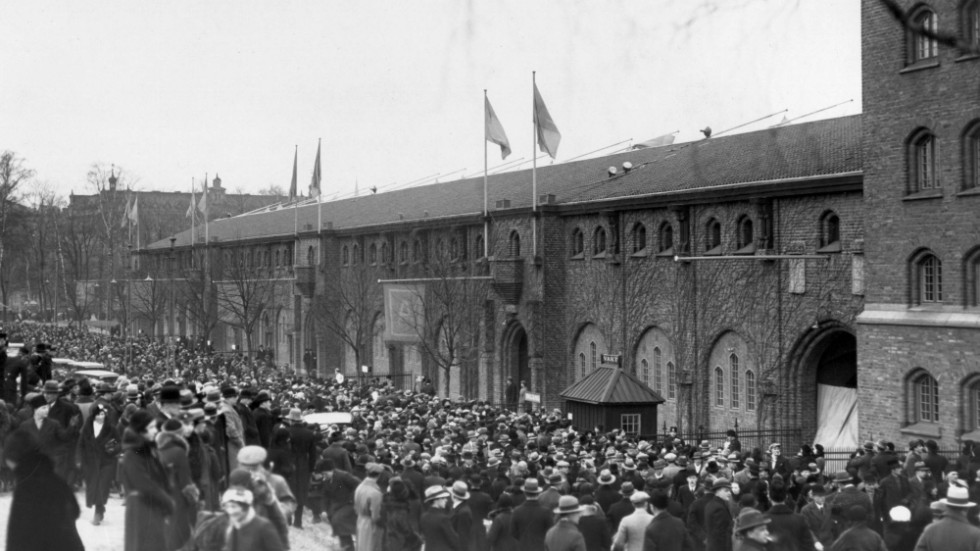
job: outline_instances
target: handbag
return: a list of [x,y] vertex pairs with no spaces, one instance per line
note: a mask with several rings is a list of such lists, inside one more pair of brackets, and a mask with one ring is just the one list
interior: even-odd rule
[[120,444],[118,440],[113,438],[105,442],[104,447],[106,454],[115,456],[119,454],[121,450]]

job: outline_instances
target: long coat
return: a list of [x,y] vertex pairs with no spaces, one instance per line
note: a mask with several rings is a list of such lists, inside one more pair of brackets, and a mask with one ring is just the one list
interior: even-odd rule
[[171,521],[171,547],[177,548],[183,545],[190,537],[193,526],[196,519],[196,505],[199,492],[193,481],[188,457],[189,445],[185,439],[178,435],[164,432],[158,435],[156,441],[160,460],[168,476],[171,487],[170,493],[175,505],[174,514]]
[[693,549],[693,543],[687,531],[683,521],[666,512],[661,512],[654,516],[645,530],[643,551],[683,551]]
[[512,534],[520,542],[519,551],[541,551],[544,546],[546,534],[553,524],[553,511],[544,508],[535,500],[528,500],[515,508],[512,518]]
[[[119,443],[119,436],[116,427],[116,421],[114,413],[106,413],[104,422],[98,434],[94,434],[94,416],[90,416],[83,426],[79,439],[78,449],[81,462],[86,491],[86,507],[98,506],[104,507],[109,497],[111,483],[114,479],[118,460],[118,455],[107,453],[106,446],[113,440]],[[121,451],[121,445],[116,448]]]
[[491,551],[516,551],[518,548],[518,542],[515,538],[512,531],[512,515],[513,509],[508,507],[491,513],[492,520],[491,525],[487,533],[487,538]]
[[159,459],[155,445],[130,429],[126,429],[123,438],[124,455],[120,467],[120,479],[127,493],[126,500],[124,551],[169,551],[170,519],[174,513],[175,504],[170,494],[170,486],[166,472]]
[[732,534],[733,520],[731,512],[726,501],[717,496],[713,496],[707,502],[704,511],[704,526],[706,534],[706,551],[730,551],[732,547]]
[[422,542],[420,534],[420,518],[421,514],[419,502],[414,499],[397,499],[391,495],[384,495],[381,512],[381,520],[384,530],[384,535],[381,550],[393,550],[416,551],[421,548]]
[[367,478],[355,490],[354,501],[354,506],[357,516],[356,551],[380,551],[380,545],[382,540],[381,527],[381,509],[383,494],[376,479]]
[[422,515],[420,525],[425,545],[425,551],[468,551],[459,540],[459,536],[454,530],[447,511],[430,507]]
[[338,536],[348,536],[356,534],[356,529],[357,518],[354,507],[354,496],[359,484],[359,480],[348,472],[335,470],[329,480],[325,480],[322,485],[323,496],[326,501],[326,511],[334,534]]
[[644,543],[646,529],[653,517],[653,516],[643,509],[634,509],[633,513],[623,518],[619,524],[613,542],[613,548],[624,548],[628,551],[642,551]]
[[[868,526],[867,523],[862,522],[844,531],[831,547],[829,551],[887,551],[883,540],[880,535]],[[954,547],[942,547],[941,549],[946,550],[959,549]]]
[[32,456],[24,457],[14,472],[17,481],[9,511],[6,549],[21,551],[84,551],[84,547],[77,532],[75,523],[81,513],[76,499],[67,483],[54,472],[52,459],[39,453]]
[[287,480],[297,500],[298,506],[306,506],[307,496],[309,492],[311,475],[317,460],[317,450],[315,444],[315,435],[310,429],[299,425],[289,426],[290,441],[290,457],[294,469],[291,476]]
[[771,520],[769,531],[775,544],[780,550],[791,551],[809,551],[814,549],[814,538],[805,519],[801,515],[793,513],[786,504],[774,504],[765,515]]
[[581,533],[576,524],[566,519],[560,520],[551,528],[547,532],[543,549],[547,551],[586,551],[584,538]]

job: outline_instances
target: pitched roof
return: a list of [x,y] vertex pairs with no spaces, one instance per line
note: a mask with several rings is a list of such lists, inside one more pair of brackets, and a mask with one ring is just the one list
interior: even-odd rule
[[[558,206],[628,197],[639,197],[751,183],[778,182],[788,179],[852,174],[862,170],[861,115],[855,115],[665,146],[642,149],[596,158],[538,167],[538,194],[553,194]],[[348,230],[408,222],[480,214],[483,206],[483,179],[477,177],[321,203],[323,223],[329,222],[334,230]],[[210,237],[221,241],[293,235],[296,225],[301,231],[317,226],[317,203],[298,207],[244,215],[210,223]],[[497,200],[509,199],[513,208],[531,207],[531,173],[530,169],[489,176],[488,192],[491,209]],[[611,177],[606,173],[610,166],[621,167],[627,160],[635,167],[627,173]],[[178,247],[190,244],[190,231],[176,235]],[[170,246],[166,239],[151,245],[150,249]]]
[[595,404],[616,404],[661,403],[665,401],[659,394],[648,387],[631,374],[620,368],[601,366],[594,370],[589,375],[573,384],[560,393],[560,397],[570,400]]

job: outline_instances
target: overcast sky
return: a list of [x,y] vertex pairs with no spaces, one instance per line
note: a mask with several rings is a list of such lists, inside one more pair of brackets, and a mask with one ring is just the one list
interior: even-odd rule
[[[556,163],[630,138],[637,142],[677,130],[679,142],[701,137],[697,130],[708,124],[717,132],[785,108],[790,118],[853,98],[851,103],[804,120],[860,113],[860,3],[854,0],[692,0],[542,0],[284,1],[141,2],[12,0],[5,3],[0,30],[0,150],[11,149],[60,193],[90,193],[84,178],[92,163],[116,163],[138,178],[138,189],[189,190],[192,179],[219,173],[227,189],[253,192],[273,184],[288,189],[295,145],[299,147],[299,188],[307,191],[318,138],[323,140],[322,163],[326,198],[376,186],[384,190],[436,173],[451,174],[448,179],[483,171],[483,89],[486,88],[512,144],[512,160],[532,158],[531,72],[536,69],[538,86],[563,137]],[[491,145],[490,167],[501,164],[499,149]],[[778,116],[740,131],[763,128],[782,119]]]

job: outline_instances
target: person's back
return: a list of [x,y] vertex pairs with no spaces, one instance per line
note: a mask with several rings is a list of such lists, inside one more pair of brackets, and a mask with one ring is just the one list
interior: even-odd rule
[[512,531],[515,537],[520,543],[519,547],[520,551],[541,551],[545,542],[545,537],[552,524],[553,512],[542,507],[536,499],[527,498],[522,504],[515,508],[512,518]]

